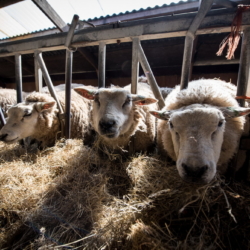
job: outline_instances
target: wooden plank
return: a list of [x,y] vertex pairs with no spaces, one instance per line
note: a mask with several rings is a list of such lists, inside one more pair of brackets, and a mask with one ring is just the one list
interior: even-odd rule
[[69,30],[69,28],[65,22],[63,20],[52,7],[47,1],[48,0],[32,0],[35,5],[51,20],[60,31],[65,32]]
[[[117,40],[124,42],[132,41],[130,37],[138,36],[141,40],[185,36],[188,29],[195,15],[196,14],[186,14],[170,17],[163,17],[122,23],[120,28],[114,29],[112,25],[107,25],[97,28],[89,28],[82,30],[76,32],[73,38],[72,46],[79,47],[99,45],[99,42],[105,42],[106,44],[113,43],[117,43]],[[21,41],[17,41],[4,44],[5,43],[0,44],[0,57],[13,55],[16,53],[24,54],[31,53],[38,49],[42,51],[58,50],[65,48],[66,33],[60,33],[41,37],[26,39]],[[209,15],[206,16],[201,24],[199,29],[196,34],[203,34],[227,32],[231,31],[231,24],[235,14],[235,10],[214,11],[210,11]],[[250,26],[250,12],[245,12],[242,19],[243,29]]]

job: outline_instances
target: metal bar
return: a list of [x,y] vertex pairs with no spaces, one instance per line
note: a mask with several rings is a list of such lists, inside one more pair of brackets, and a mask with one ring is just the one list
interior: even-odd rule
[[22,101],[22,67],[21,56],[20,54],[16,54],[15,57],[15,79],[16,83],[17,99],[17,103],[23,102]]
[[37,53],[36,56],[37,60],[42,71],[45,82],[48,87],[49,90],[51,95],[55,100],[57,104],[59,111],[60,114],[62,114],[64,113],[60,103],[56,95],[56,93],[52,82],[48,72],[45,64],[42,57],[42,53]]
[[157,83],[155,78],[153,74],[149,64],[142,48],[141,44],[140,43],[138,47],[139,51],[139,62],[140,62],[144,72],[147,77],[152,90],[155,96],[158,101],[159,108],[162,109],[165,105],[163,98]]
[[1,106],[0,109],[0,118],[1,126],[3,126],[7,123],[6,122]]
[[35,52],[34,60],[35,68],[35,84],[36,90],[37,92],[41,92],[43,85],[42,72],[38,62],[37,59],[36,53],[40,53],[39,52]]
[[182,67],[181,81],[180,85],[180,89],[182,89],[187,88],[189,80],[191,63],[193,51],[193,42],[195,38],[195,34],[200,25],[208,11],[212,8],[213,0],[200,0],[200,7],[197,14],[191,24],[188,30],[185,38],[184,51]]
[[105,76],[106,60],[106,43],[104,42],[100,42],[99,44],[99,48],[98,65],[99,74],[98,79],[98,88],[105,87]]
[[48,0],[32,0],[35,5],[51,20],[59,30],[63,32],[68,31],[68,27],[67,25],[63,20],[58,14],[47,1]]
[[[243,36],[241,48],[240,65],[238,74],[237,85],[237,96],[246,96],[247,90],[250,90],[250,27],[243,32]],[[243,99],[238,100],[240,106],[245,106],[245,100]]]
[[139,71],[139,46],[140,42],[139,38],[135,37],[137,38],[132,38],[132,66],[131,79],[131,93],[133,94],[137,94],[137,87]]
[[[105,42],[106,44],[117,43],[118,38],[122,42],[129,42],[133,36],[139,36],[140,40],[155,39],[185,36],[188,29],[195,15],[193,14],[185,14],[168,17],[162,17],[147,19],[140,21],[131,21],[120,24],[121,28],[113,30],[112,25],[106,25],[99,27],[80,30],[73,36],[72,46],[77,47],[93,46],[99,44],[99,42]],[[11,42],[0,43],[0,57],[15,55],[15,53],[25,54],[34,53],[35,50],[46,51],[65,49],[65,41],[67,33],[59,33],[42,37],[32,38]],[[214,10],[205,17],[201,24],[197,34],[204,34],[230,32],[231,30],[231,24],[235,14],[235,9],[229,9],[227,10]],[[250,25],[250,17],[249,12],[244,12],[242,18],[243,29],[249,25]]]
[[65,89],[65,135],[66,139],[69,139],[71,136],[71,92],[72,74],[73,55],[73,52],[69,50],[66,50],[66,64],[65,69],[66,67],[65,80],[66,84]]
[[68,49],[70,47],[74,34],[75,29],[79,20],[79,16],[78,15],[74,15],[72,21],[68,32],[67,35],[65,43],[65,45]]
[[72,41],[74,35],[74,31],[79,20],[79,16],[78,15],[74,15],[72,20],[71,25],[66,38],[65,45],[68,49],[66,51],[66,57],[65,70],[66,68],[65,77],[65,138],[68,139],[71,137],[71,93],[72,73],[73,57],[73,53],[69,48]]

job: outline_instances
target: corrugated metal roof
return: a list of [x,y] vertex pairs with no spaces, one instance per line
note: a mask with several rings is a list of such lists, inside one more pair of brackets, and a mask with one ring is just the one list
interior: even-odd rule
[[49,27],[53,27],[54,25],[34,4],[31,0],[25,0],[27,1],[20,2],[1,9],[0,10],[0,31],[10,37],[17,35],[26,34],[32,33],[31,32],[35,31]]
[[178,5],[186,3],[194,2],[198,2],[200,0],[187,0],[185,1],[180,1],[176,3],[172,2],[169,4],[164,4],[160,6],[159,5],[155,5],[154,7],[141,8],[137,10],[135,9],[134,9],[131,11],[129,11],[121,12],[117,14],[115,13],[111,15],[109,15],[97,17],[87,19],[88,23],[89,22],[96,20],[104,19],[110,17],[120,16],[129,14],[133,13],[137,13],[142,12],[147,10],[151,10],[161,8],[168,7],[176,5]]
[[[27,0],[20,2],[1,9],[0,10],[0,40],[5,40],[21,37],[25,35],[34,34],[50,30],[51,31],[58,32],[58,30],[54,25],[37,7],[31,0]],[[176,3],[164,4],[160,7],[157,5],[154,7],[140,8],[137,10],[128,11],[117,14],[103,16],[101,15],[107,12],[103,3],[101,6],[101,0],[95,0],[89,1],[86,5],[86,1],[76,0],[60,0],[58,3],[58,0],[47,0],[49,3],[61,17],[65,22],[70,23],[72,18],[74,14],[78,14],[80,18],[89,16],[90,9],[95,11],[95,15],[101,17],[87,18],[83,19],[89,21],[100,20],[114,16],[123,16],[127,14],[143,12],[148,10],[157,9],[180,4],[192,2],[198,2],[198,0],[194,0],[180,1]],[[117,12],[118,7],[120,7],[121,3],[128,8],[129,8],[128,0],[127,1],[117,2],[112,1],[113,7],[109,12]],[[166,0],[162,0],[162,1],[166,2]],[[54,28],[47,28],[52,27]]]

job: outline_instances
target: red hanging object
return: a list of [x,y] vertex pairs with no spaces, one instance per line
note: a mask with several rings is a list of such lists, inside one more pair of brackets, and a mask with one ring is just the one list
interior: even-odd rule
[[238,9],[232,23],[231,28],[231,32],[228,36],[224,38],[220,45],[220,47],[217,53],[216,54],[217,56],[221,56],[224,49],[226,45],[228,45],[228,49],[226,57],[229,60],[233,58],[234,58],[234,53],[238,45],[240,38],[241,29],[242,19],[242,13],[250,9],[250,5],[238,5]]

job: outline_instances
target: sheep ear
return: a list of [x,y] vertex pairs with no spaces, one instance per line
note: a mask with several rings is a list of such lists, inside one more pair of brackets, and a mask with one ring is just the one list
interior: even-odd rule
[[53,107],[55,107],[53,106],[57,103],[54,101],[52,102],[39,102],[36,104],[36,108],[38,112],[43,112],[41,111],[47,110]]
[[227,118],[233,118],[246,115],[250,114],[250,108],[238,107],[226,107],[224,108],[220,108],[220,109]]
[[150,111],[148,112],[157,118],[163,120],[169,120],[170,117],[172,113],[171,111],[166,111],[167,110],[163,111]]
[[90,90],[83,88],[74,88],[75,91],[79,94],[85,98],[90,100],[94,100],[95,98],[95,96],[97,92],[96,90]]
[[138,95],[131,95],[132,97],[132,101],[133,101],[135,105],[149,105],[157,102],[159,101],[153,98],[148,98],[144,96]]

